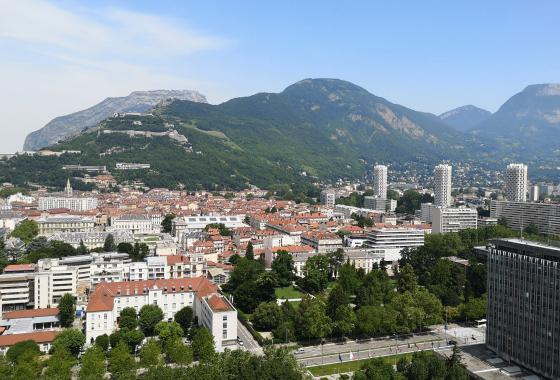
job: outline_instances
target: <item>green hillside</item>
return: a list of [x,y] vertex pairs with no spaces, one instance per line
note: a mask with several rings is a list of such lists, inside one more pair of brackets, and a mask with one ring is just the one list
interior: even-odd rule
[[[151,187],[169,187],[184,186],[189,189],[237,189],[255,185],[265,189],[278,183],[298,187],[320,180],[361,177],[368,166],[376,162],[437,162],[443,159],[463,159],[474,148],[464,135],[449,128],[436,116],[415,111],[380,98],[349,82],[331,79],[309,79],[298,82],[277,94],[261,93],[215,105],[178,100],[162,104],[153,111],[153,116],[133,116],[109,118],[78,136],[49,148],[53,150],[82,150],[81,155],[64,155],[60,157],[17,157],[0,165],[0,180],[21,184],[27,181],[62,187],[68,173],[61,170],[62,164],[105,165],[120,180],[139,180]],[[160,132],[174,130],[189,141],[183,142],[164,136],[126,135],[126,130]],[[115,162],[151,163],[151,169],[134,171],[114,171]]]

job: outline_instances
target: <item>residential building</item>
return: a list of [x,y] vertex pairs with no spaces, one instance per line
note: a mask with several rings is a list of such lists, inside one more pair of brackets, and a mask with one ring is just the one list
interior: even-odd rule
[[447,207],[452,204],[451,190],[452,178],[452,166],[444,164],[440,164],[435,167],[434,174],[434,203],[436,206]]
[[335,206],[336,196],[336,192],[333,190],[322,190],[320,196],[320,200],[321,204],[322,204],[329,207],[333,207]]
[[4,313],[0,321],[0,329],[4,328],[3,335],[27,333],[36,331],[49,330],[55,329],[60,327],[59,315],[59,308],[47,308],[45,309],[32,309],[13,311]]
[[506,169],[505,184],[505,196],[508,201],[517,202],[525,202],[527,197],[527,166],[523,164],[509,164]]
[[476,209],[464,207],[433,207],[432,222],[432,233],[440,233],[457,232],[461,230],[470,228],[477,229],[477,224],[478,214]]
[[94,197],[86,197],[76,196],[73,194],[73,190],[68,179],[65,191],[63,194],[54,194],[51,196],[38,197],[38,209],[43,211],[61,208],[69,209],[75,211],[84,211],[94,209],[98,207],[98,199]]
[[125,170],[133,170],[146,169],[150,169],[150,164],[146,163],[116,163],[115,166],[116,169]]
[[531,224],[535,225],[541,234],[547,234],[556,235],[560,234],[560,204],[524,202],[498,201],[492,201],[490,207],[490,216],[499,219],[504,218],[510,228],[517,230],[522,230]]
[[5,355],[10,347],[16,344],[27,340],[31,340],[35,341],[38,345],[41,352],[47,354],[51,348],[54,340],[59,331],[39,331],[35,332],[16,334],[0,335],[0,354]]
[[530,187],[529,195],[530,193],[529,200],[531,202],[538,202],[539,200],[540,194],[540,190],[538,185],[534,185]]
[[387,166],[383,165],[374,165],[374,179],[373,186],[374,196],[381,199],[386,199],[387,193],[387,179],[388,175]]
[[211,283],[205,276],[196,278],[121,282],[99,284],[91,296],[87,307],[86,322],[86,344],[91,345],[97,336],[105,334],[111,334],[117,327],[117,322],[121,311],[127,307],[131,307],[138,311],[145,305],[158,305],[164,313],[164,320],[173,319],[175,313],[186,306],[192,307],[199,324],[209,329],[213,336],[217,348],[220,352],[227,346],[236,344],[237,330],[237,312],[230,302],[220,294],[216,285]]
[[514,362],[533,371],[544,378],[560,379],[560,249],[542,244],[515,239],[497,239],[491,243],[488,261],[488,297],[486,343],[488,347],[505,360]]
[[0,313],[10,311],[28,309],[26,308],[34,306],[34,273],[5,273],[0,275]]
[[301,234],[301,243],[305,245],[311,246],[318,253],[324,253],[333,252],[338,249],[343,247],[343,242],[341,238],[337,235],[333,233],[320,231],[314,231]]
[[248,227],[244,222],[245,215],[206,215],[202,216],[196,216],[178,217],[172,220],[172,235],[179,238],[183,233],[200,232],[204,230],[207,225],[212,224],[223,224],[228,228],[233,228]]

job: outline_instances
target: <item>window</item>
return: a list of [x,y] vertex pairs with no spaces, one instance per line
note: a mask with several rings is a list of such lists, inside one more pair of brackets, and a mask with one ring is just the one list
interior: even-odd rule
[[227,330],[223,330],[223,336],[222,334],[223,339],[226,339],[227,337]]

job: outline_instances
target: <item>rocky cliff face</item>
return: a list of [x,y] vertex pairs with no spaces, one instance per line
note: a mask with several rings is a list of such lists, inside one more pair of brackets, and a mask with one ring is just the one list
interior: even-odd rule
[[95,125],[116,112],[147,112],[160,102],[171,98],[196,102],[206,103],[207,101],[205,96],[196,91],[186,90],[156,90],[152,91],[136,91],[125,97],[120,97],[108,98],[97,104],[87,109],[53,119],[42,128],[36,131],[31,133],[26,137],[23,150],[36,150],[56,143],[59,141],[78,134],[84,129]]

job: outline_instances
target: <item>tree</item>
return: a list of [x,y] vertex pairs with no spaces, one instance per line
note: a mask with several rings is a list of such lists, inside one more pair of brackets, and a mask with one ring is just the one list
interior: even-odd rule
[[361,281],[358,275],[358,271],[353,266],[347,263],[340,267],[337,271],[338,273],[338,277],[337,281],[345,292],[349,294],[355,294],[357,290],[362,286]]
[[181,365],[185,365],[191,363],[193,360],[193,352],[192,348],[184,344],[180,338],[176,338],[167,342],[165,349],[165,352],[170,362]]
[[117,248],[117,252],[122,253],[127,253],[130,255],[132,255],[134,250],[134,246],[130,243],[126,242],[122,242],[118,244]]
[[184,333],[186,334],[190,328],[192,324],[193,320],[193,310],[190,306],[185,306],[176,313],[174,317],[175,322],[176,322],[180,325],[183,330]]
[[530,235],[537,235],[539,234],[539,230],[537,226],[533,223],[531,223],[524,228],[524,233]]
[[303,297],[298,310],[298,322],[296,326],[296,330],[301,338],[310,339],[325,338],[331,331],[331,320],[326,314],[326,308],[323,302],[316,298],[312,298],[307,295]]
[[368,361],[363,365],[361,370],[357,372],[358,376],[354,376],[354,379],[361,380],[375,380],[379,379],[388,380],[398,380],[402,379],[402,376],[394,371],[391,365],[387,363],[381,359],[373,359]]
[[162,364],[161,349],[157,341],[153,340],[149,340],[140,350],[139,354],[140,358],[140,364],[145,368],[153,366],[157,366]]
[[106,252],[114,252],[116,249],[115,240],[114,242],[114,237],[112,234],[108,234],[106,238],[104,243],[103,250]]
[[162,232],[167,233],[171,233],[172,231],[172,223],[174,218],[175,220],[176,215],[172,213],[168,214],[166,214],[161,223],[162,228]]
[[265,303],[261,303],[255,310],[252,315],[251,320],[254,326],[259,330],[270,331],[274,329],[279,325],[282,320],[282,310],[275,301]]
[[119,316],[118,321],[119,328],[124,329],[124,328],[131,329],[131,330],[136,329],[138,325],[137,314],[135,309],[131,307],[125,307],[121,312]]
[[474,320],[483,318],[486,314],[487,305],[487,301],[485,297],[479,298],[471,298],[468,302],[464,303],[459,306],[459,312],[462,319],[474,321]]
[[339,268],[341,267],[344,261],[344,250],[340,248],[336,250],[337,251],[327,253],[326,256],[328,260],[329,272],[329,277],[332,279],[336,278],[338,273]]
[[72,380],[72,368],[76,361],[74,357],[64,348],[58,348],[54,353],[46,362],[47,367],[43,375],[45,379],[68,380]]
[[37,236],[39,231],[37,222],[33,220],[29,219],[25,219],[16,225],[10,236],[21,239],[24,243],[28,244]]
[[279,285],[283,287],[287,286],[291,284],[295,277],[295,271],[294,264],[292,256],[287,251],[283,250],[276,251],[276,256],[271,265],[272,270],[277,276],[279,280]]
[[332,332],[335,336],[342,337],[353,331],[355,328],[357,320],[356,315],[353,310],[349,305],[340,305],[334,312],[330,317],[332,321]]
[[115,379],[131,379],[135,378],[135,373],[136,363],[132,355],[130,354],[129,349],[125,342],[121,341],[111,351],[109,355],[108,366],[109,371]]
[[89,251],[88,250],[86,246],[84,245],[83,240],[80,240],[80,243],[77,249],[76,248],[76,253],[80,255],[87,255]]
[[80,330],[74,329],[65,329],[57,335],[53,343],[54,351],[55,352],[58,350],[65,350],[75,357],[77,357],[84,345],[86,339],[84,334]]
[[254,258],[254,252],[253,245],[251,241],[249,241],[249,242],[246,249],[245,257],[250,260],[253,260]]
[[105,357],[103,350],[99,346],[95,345],[86,350],[84,354],[81,358],[81,363],[79,375],[80,380],[103,380],[106,370]]
[[333,316],[339,307],[348,305],[350,301],[349,295],[345,291],[337,282],[329,293],[327,300],[326,312],[329,317]]
[[160,339],[164,346],[164,348],[168,341],[173,340],[177,338],[181,338],[184,334],[184,332],[180,325],[176,322],[164,322],[162,321],[157,323],[154,330],[157,335]]
[[366,336],[371,337],[389,334],[396,331],[396,315],[392,308],[387,307],[365,306],[359,309],[356,313],[356,333],[360,336]]
[[141,344],[145,337],[144,333],[142,331],[134,329],[135,330],[124,329],[120,330],[121,335],[121,340],[125,342],[128,346],[131,352],[136,352],[137,346]]
[[[293,320],[285,320],[279,324],[272,332],[274,337],[286,343],[290,341],[296,340],[296,334],[295,325]],[[290,302],[285,302],[288,303]]]
[[323,255],[309,257],[304,266],[304,278],[298,282],[305,290],[314,293],[319,292],[325,289],[328,283],[329,277],[329,262],[327,257]]
[[153,335],[155,327],[157,323],[163,320],[163,313],[161,309],[156,305],[144,305],[140,310],[139,315],[138,324],[140,328],[147,337]]
[[10,347],[6,353],[6,357],[11,364],[15,364],[20,361],[24,361],[31,357],[31,358],[35,358],[39,357],[40,353],[39,347],[35,341],[31,340],[26,340],[17,343]]
[[213,335],[211,334],[209,330],[203,327],[198,327],[194,333],[191,346],[193,351],[193,355],[196,360],[203,361],[207,361],[214,356],[215,352],[214,341]]
[[95,338],[95,345],[102,349],[105,353],[106,352],[108,351],[110,342],[109,337],[107,334],[102,334],[104,335],[100,335]]
[[69,293],[65,293],[61,298],[58,305],[59,312],[58,316],[59,316],[60,323],[62,327],[71,327],[74,320],[76,311],[75,307],[76,305],[76,301],[74,297]]
[[412,266],[410,263],[406,263],[401,269],[398,273],[397,280],[398,286],[398,290],[401,292],[409,291],[410,292],[415,292],[417,285],[417,280],[416,275]]

